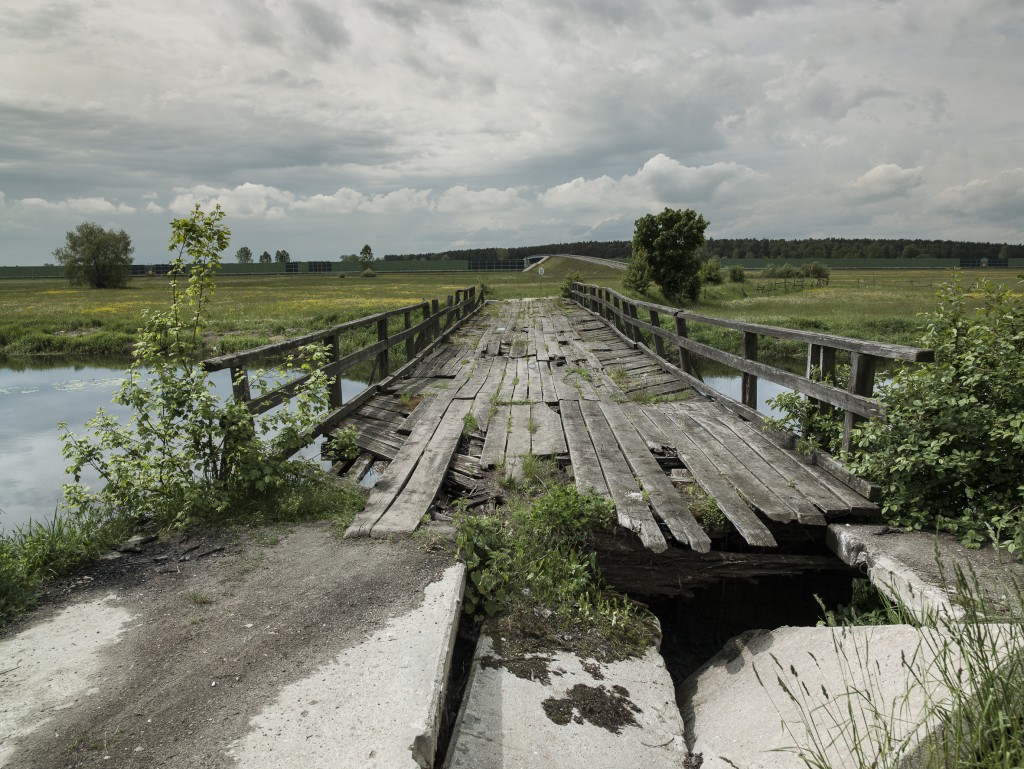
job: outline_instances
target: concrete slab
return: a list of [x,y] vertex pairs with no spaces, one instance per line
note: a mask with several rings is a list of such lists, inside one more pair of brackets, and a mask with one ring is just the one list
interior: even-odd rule
[[874,760],[881,755],[910,755],[933,724],[927,720],[929,704],[948,698],[948,691],[939,681],[936,664],[958,666],[959,650],[947,648],[938,632],[899,625],[832,629],[787,627],[769,631],[750,631],[729,641],[722,651],[684,682],[680,693],[688,748],[703,757],[702,769],[797,769],[810,765],[801,759],[796,749],[820,749],[827,765],[835,769],[898,765],[892,760]]
[[349,648],[307,678],[285,686],[278,698],[251,721],[252,732],[229,746],[228,754],[241,767],[287,769],[316,769],[320,767],[360,767],[364,769],[428,769],[433,766],[444,699],[465,582],[465,565],[459,564],[446,570],[442,579],[427,586],[422,605],[404,615],[388,621],[385,627],[354,647]]
[[516,769],[540,768],[631,769],[679,769],[685,757],[682,735],[683,724],[676,705],[673,685],[659,653],[651,647],[643,658],[604,664],[566,654],[536,655],[523,662],[503,663],[496,659],[492,638],[482,636],[477,648],[466,693],[444,766],[448,769]]
[[966,549],[955,537],[921,532],[906,532],[875,524],[844,524],[830,524],[826,537],[828,545],[844,562],[862,571],[879,590],[903,604],[920,620],[943,617],[955,619],[964,615],[956,599],[956,571],[958,566],[973,584],[970,591],[980,593],[986,605],[995,612],[1020,610],[1019,594],[1024,585],[1024,565],[1012,556],[989,545],[975,550]]

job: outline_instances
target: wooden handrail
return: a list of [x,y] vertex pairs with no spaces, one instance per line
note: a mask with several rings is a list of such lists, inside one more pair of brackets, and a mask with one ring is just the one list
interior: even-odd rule
[[[313,373],[305,373],[255,397],[251,395],[248,371],[249,365],[288,353],[310,344],[323,343],[328,350],[328,361],[320,370],[328,377],[330,413],[306,437],[309,442],[324,434],[383,385],[406,372],[413,364],[484,304],[484,293],[471,286],[459,290],[442,305],[436,300],[414,304],[338,324],[322,330],[255,348],[204,360],[201,364],[208,372],[231,369],[233,397],[244,404],[253,416],[264,413],[294,397],[311,378]],[[374,360],[378,380],[348,403],[343,403],[340,384],[341,376],[352,367],[369,360]],[[352,331],[376,328],[376,341],[341,356],[341,336]],[[407,361],[401,368],[392,372],[390,350],[403,344]],[[390,318],[403,318],[403,329],[392,333],[389,327]],[[421,311],[422,319],[414,324],[411,315]]]
[[[652,354],[668,369],[685,374],[701,384],[700,370],[692,354],[725,364],[742,374],[742,399],[737,402],[704,386],[698,387],[749,419],[764,417],[757,410],[757,380],[763,378],[806,395],[821,408],[834,407],[845,412],[843,448],[849,449],[852,427],[861,419],[884,415],[884,405],[873,396],[875,374],[880,360],[926,363],[934,361],[934,351],[926,349],[726,319],[634,299],[607,288],[574,282],[571,292],[572,299],[585,308],[611,322],[623,337]],[[806,375],[803,376],[757,361],[758,340],[761,335],[808,344]],[[690,321],[732,329],[742,334],[740,356],[689,339],[687,325]],[[819,369],[824,380],[833,373],[838,349],[851,355],[851,373],[848,387],[844,389],[811,377],[812,369]],[[675,331],[661,326],[661,318],[674,317]],[[669,353],[678,355],[679,365],[668,363]],[[646,345],[644,333],[652,337],[654,350]],[[640,318],[639,311],[647,313],[649,322]]]

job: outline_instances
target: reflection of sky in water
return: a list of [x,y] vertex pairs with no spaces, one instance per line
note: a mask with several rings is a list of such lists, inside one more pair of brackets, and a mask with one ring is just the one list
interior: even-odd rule
[[[759,377],[757,385],[757,394],[758,398],[757,410],[764,414],[778,417],[783,415],[768,405],[767,400],[783,393],[793,392],[790,389]],[[742,386],[740,374],[732,375],[704,376],[705,383],[717,391],[738,401],[742,400]]]
[[[129,413],[127,409],[111,404],[110,399],[121,383],[122,370],[97,367],[71,367],[16,371],[0,368],[0,530],[10,530],[30,520],[49,519],[60,501],[62,485],[67,479],[64,473],[66,462],[62,455],[57,424],[64,421],[72,433],[83,436],[85,423],[101,407],[125,420]],[[227,371],[211,375],[217,393],[231,394]],[[344,396],[347,400],[363,389],[366,385],[345,380],[343,384]],[[319,458],[319,446],[311,446],[302,455],[310,458]],[[83,476],[83,482],[94,483],[96,478]]]

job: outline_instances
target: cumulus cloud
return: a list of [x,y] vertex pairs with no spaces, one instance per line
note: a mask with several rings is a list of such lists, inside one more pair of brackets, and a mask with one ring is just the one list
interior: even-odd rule
[[922,183],[922,167],[903,168],[896,164],[889,163],[876,166],[859,177],[849,185],[847,192],[850,199],[856,202],[871,203],[909,195],[912,190]]
[[965,184],[947,188],[939,195],[940,208],[947,212],[976,217],[999,224],[1019,226],[1024,219],[1024,168],[1014,168],[1002,172],[993,178],[987,179],[975,179]]
[[135,213],[135,208],[122,203],[114,203],[102,197],[73,198],[52,202],[41,198],[34,197],[17,200],[16,205],[23,210],[64,213],[82,215],[89,215],[112,214],[125,215]]
[[658,154],[647,161],[637,172],[614,179],[606,175],[593,179],[577,178],[569,182],[552,187],[539,195],[539,201],[544,207],[552,209],[626,213],[641,209],[699,206],[731,191],[742,197],[747,197],[752,190],[750,186],[759,181],[760,175],[751,168],[735,163],[721,162],[695,167],[687,166],[663,154]]

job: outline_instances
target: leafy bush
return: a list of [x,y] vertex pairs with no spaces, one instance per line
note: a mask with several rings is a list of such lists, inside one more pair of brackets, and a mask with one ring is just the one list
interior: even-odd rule
[[[133,361],[114,400],[132,409],[134,416],[125,426],[102,409],[86,426],[90,433],[84,437],[74,436],[62,425],[62,452],[76,481],[65,486],[65,507],[78,515],[151,520],[164,527],[184,525],[192,519],[222,515],[247,504],[253,496],[271,497],[295,479],[295,469],[280,459],[306,444],[309,427],[327,410],[326,378],[321,369],[326,354],[322,345],[309,349],[303,359],[286,361],[310,377],[293,402],[295,408],[277,409],[255,420],[244,404],[231,399],[224,402],[216,395],[206,370],[195,361],[202,346],[214,276],[231,233],[222,223],[222,210],[206,215],[197,207],[190,217],[172,222],[171,305],[167,311],[147,313]],[[79,482],[83,467],[94,467],[104,485],[96,493]],[[253,385],[259,392],[269,390],[267,374],[256,374]],[[179,281],[187,274],[187,283],[183,289]]]
[[729,268],[729,278],[731,282],[738,283],[744,283],[746,280],[746,272],[741,266],[733,266]]
[[1011,550],[1024,550],[1024,386],[1024,298],[983,281],[971,288],[983,301],[973,318],[966,309],[966,293],[957,278],[939,290],[940,303],[923,336],[922,345],[935,350],[936,363],[900,370],[878,394],[886,405],[887,419],[867,422],[858,435],[859,450],[852,469],[878,482],[884,490],[883,515],[892,523],[909,528],[952,532],[971,546],[988,539],[1007,544]]
[[[817,449],[822,448],[835,455],[841,451],[844,426],[843,412],[827,406],[821,406],[800,393],[788,391],[767,399],[767,404],[780,413],[780,417],[766,417],[762,423],[762,429],[793,433],[799,437],[795,448],[802,453],[810,455]],[[815,381],[823,381],[841,388],[847,387],[850,370],[849,365],[839,365],[831,376],[823,377],[819,368],[812,368],[810,378]]]
[[710,258],[701,266],[700,275],[702,282],[717,285],[724,283],[724,273],[718,261],[714,258]]
[[783,264],[779,265],[772,265],[762,270],[761,275],[762,278],[791,278],[800,277],[802,274],[799,268],[788,264]]
[[530,503],[520,503],[505,509],[506,515],[461,515],[456,518],[458,552],[466,563],[469,575],[464,606],[468,613],[489,617],[501,614],[557,640],[567,628],[576,628],[584,633],[595,627],[605,638],[605,651],[650,643],[651,635],[646,618],[636,605],[607,591],[599,575],[593,550],[587,546],[593,531],[610,530],[616,521],[612,502],[595,494],[582,494],[572,485],[554,485]]
[[362,270],[359,274],[360,277],[367,278],[377,277],[377,273],[370,267],[366,267],[366,268]]
[[573,283],[586,283],[586,277],[581,271],[571,271],[565,275],[560,288],[560,297],[568,299],[571,295]]
[[622,282],[623,287],[641,294],[646,294],[649,289],[652,279],[650,267],[645,252],[634,250],[628,262]]

